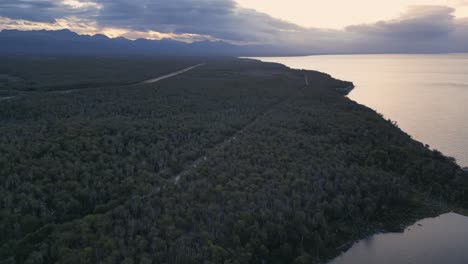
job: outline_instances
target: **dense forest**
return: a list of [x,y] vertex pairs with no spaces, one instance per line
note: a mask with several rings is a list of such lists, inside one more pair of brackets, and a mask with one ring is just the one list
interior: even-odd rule
[[51,91],[59,91],[117,85],[124,85],[133,84],[165,74],[170,73],[203,61],[201,58],[193,57],[160,57],[156,60],[151,58],[137,57],[100,57],[84,56],[80,57],[74,56],[40,57],[18,57],[8,56],[1,59],[0,66],[0,93],[8,91],[12,92]]
[[[391,122],[372,110],[347,99],[340,91],[351,84],[318,72],[293,70],[281,65],[242,59],[220,58],[8,58],[0,62],[0,76],[7,80],[1,88],[15,96],[0,102],[0,263],[316,263],[338,254],[342,246],[376,228],[405,223],[413,212],[424,215],[449,208],[468,208],[468,175],[453,160],[412,139]],[[206,65],[161,82],[126,86],[202,62]],[[50,91],[72,89],[64,94]]]

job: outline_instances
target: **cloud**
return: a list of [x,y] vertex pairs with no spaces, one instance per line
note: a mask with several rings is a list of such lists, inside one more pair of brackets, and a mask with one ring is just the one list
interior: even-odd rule
[[187,42],[211,40],[216,40],[209,36],[206,36],[194,34],[185,34],[165,33],[154,31],[135,31],[122,28],[102,27],[97,27],[96,22],[94,21],[83,20],[75,17],[69,17],[65,19],[60,18],[55,20],[54,22],[37,22],[25,20],[0,17],[0,30],[10,30],[14,29],[27,30],[57,30],[68,29],[76,33],[83,35],[88,35],[103,34],[111,38],[122,37],[133,40],[141,38],[154,40],[168,38],[180,41]]
[[346,32],[353,34],[357,39],[361,39],[360,43],[361,47],[366,47],[374,52],[414,52],[444,52],[467,51],[468,47],[463,47],[461,42],[468,43],[468,38],[465,37],[468,30],[464,19],[456,19],[454,15],[455,9],[444,6],[412,6],[402,16],[397,19],[386,21],[381,21],[373,24],[357,25],[347,27]]
[[240,7],[234,0],[135,0],[131,1],[125,0],[2,0],[0,4],[0,16],[5,18],[26,20],[38,22],[53,22],[57,19],[65,19],[69,17],[79,18],[83,20],[94,20],[98,27],[108,27],[125,28],[130,30],[142,32],[147,31],[155,31],[164,33],[189,34],[211,36],[216,39],[222,39],[227,41],[253,43],[258,42],[275,42],[278,34],[285,31],[292,31],[303,30],[299,26],[272,17],[263,13]]
[[447,36],[449,34],[454,30],[455,24],[453,13],[455,11],[453,8],[442,6],[411,6],[409,10],[398,19],[389,21],[381,21],[374,24],[349,26],[346,30],[350,32],[354,32],[376,36],[382,36],[400,39],[410,39],[423,40]]
[[94,2],[87,2],[75,0],[2,0],[0,3],[0,16],[12,19],[18,19],[36,22],[53,22],[57,19],[60,19],[69,16],[91,17],[94,13],[95,10],[99,8],[99,5]]
[[122,27],[128,27],[132,29],[141,31],[158,29],[157,30],[162,32],[185,33],[193,33],[203,35],[208,35],[225,40],[254,42],[257,41],[267,41],[273,39],[278,32],[285,30],[299,30],[300,26],[273,18],[265,14],[252,10],[239,7],[233,0],[174,0],[160,1],[138,0],[131,1],[121,0],[97,0],[103,7],[100,11],[97,20],[98,24]]
[[102,6],[94,2],[85,2],[87,1],[82,2],[77,0],[63,0],[62,4],[66,6],[68,6],[74,9],[90,8],[94,8],[101,9],[102,7]]
[[[82,25],[78,30],[83,34],[88,24],[91,32],[112,34],[134,38],[142,37],[147,38],[172,37],[187,41],[204,39],[223,40],[239,44],[268,44],[284,50],[306,53],[368,53],[391,52],[455,52],[468,51],[468,20],[454,17],[454,8],[443,6],[413,6],[396,19],[369,24],[353,25],[341,30],[327,30],[315,28],[306,28],[278,19],[257,11],[241,7],[233,0],[56,0],[1,0],[0,5],[0,16],[11,21],[21,21],[25,24],[41,23],[45,25]],[[468,0],[455,0],[460,6]]]

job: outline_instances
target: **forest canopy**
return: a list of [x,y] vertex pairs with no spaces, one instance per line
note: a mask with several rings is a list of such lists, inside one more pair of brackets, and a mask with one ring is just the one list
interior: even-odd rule
[[[0,92],[8,93],[9,100],[0,100],[0,260],[9,263],[315,263],[337,254],[340,246],[366,234],[371,228],[395,224],[415,212],[430,215],[432,202],[460,208],[468,208],[468,176],[454,161],[414,140],[376,112],[346,98],[340,91],[352,84],[319,72],[294,70],[281,65],[233,58],[8,58],[0,61]],[[151,84],[132,84],[203,62],[203,66],[172,78]]]

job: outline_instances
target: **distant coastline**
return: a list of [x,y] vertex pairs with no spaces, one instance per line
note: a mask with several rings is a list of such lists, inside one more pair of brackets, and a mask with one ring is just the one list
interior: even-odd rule
[[351,85],[341,88],[336,88],[336,91],[345,95],[349,94],[355,87],[355,86],[352,82]]
[[434,149],[454,158],[461,167],[468,167],[468,141],[465,136],[468,132],[468,125],[462,113],[468,97],[468,78],[468,53],[409,54],[394,53],[394,54],[315,55],[300,57],[253,57],[257,59],[266,62],[282,63],[292,68],[313,70],[331,74],[335,78],[346,80],[352,80],[358,89],[351,90],[348,95],[350,99],[375,110],[386,118],[397,122],[399,126],[416,140],[429,145]]

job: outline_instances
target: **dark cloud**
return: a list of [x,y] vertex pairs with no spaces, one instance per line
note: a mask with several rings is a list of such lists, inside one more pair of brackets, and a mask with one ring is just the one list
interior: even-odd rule
[[53,21],[56,17],[56,13],[61,12],[58,5],[51,1],[43,0],[36,1],[32,0],[2,0],[0,3],[0,15],[6,17],[14,19],[23,19],[32,21],[43,22],[48,22]]
[[0,16],[15,19],[21,19],[40,22],[52,22],[56,19],[73,16],[88,20],[95,20],[100,27],[116,27],[139,31],[147,31],[151,30],[166,33],[175,33],[180,34],[185,33],[207,35],[224,40],[250,42],[271,42],[276,40],[279,33],[286,31],[292,31],[303,30],[298,26],[256,11],[239,7],[234,0],[98,0],[76,0],[72,2],[83,2],[94,3],[98,5],[85,8],[73,8],[62,0],[1,0],[0,5]]
[[239,7],[234,0],[83,0],[0,0],[0,17],[4,17],[34,21],[49,22],[55,19],[73,16],[88,21],[94,21],[98,27],[122,28],[137,32],[155,31],[164,33],[195,34],[238,43],[250,43],[269,44],[280,48],[307,53],[369,53],[392,52],[457,52],[468,51],[468,20],[454,18],[454,8],[442,6],[413,6],[407,12],[397,19],[369,24],[349,26],[344,30],[307,29],[253,10]]
[[239,7],[233,0],[166,0],[161,1],[139,0],[130,1],[122,0],[97,0],[102,6],[97,20],[99,25],[110,25],[118,27],[128,27],[132,29],[141,31],[150,30],[157,30],[161,32],[186,33],[192,33],[204,35],[209,35],[220,39],[238,41],[265,41],[274,39],[278,32],[285,30],[299,30],[299,26],[276,19],[262,13]]
[[37,22],[54,22],[56,19],[68,16],[77,16],[90,17],[96,9],[88,7],[76,8],[72,6],[65,4],[65,2],[60,0],[0,0],[0,16],[12,19],[19,19]]

